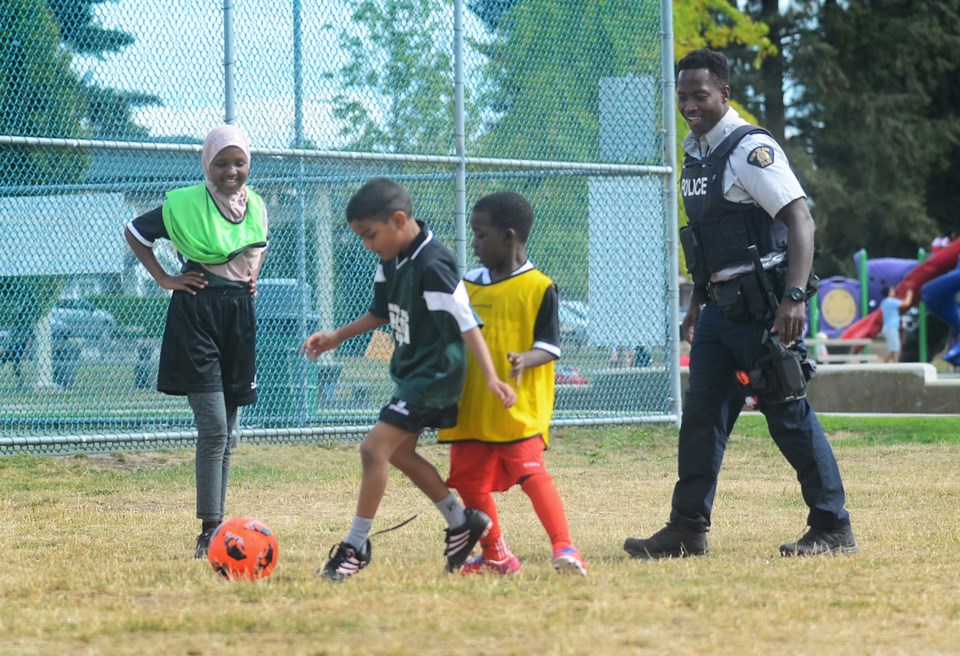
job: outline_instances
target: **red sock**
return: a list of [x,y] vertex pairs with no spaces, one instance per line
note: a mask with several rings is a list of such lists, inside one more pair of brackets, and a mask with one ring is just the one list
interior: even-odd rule
[[480,543],[484,560],[503,560],[509,552],[502,538],[502,532],[499,523],[496,505],[493,495],[487,492],[480,492],[465,490],[458,490],[465,507],[477,509],[487,514],[491,518],[493,526]]
[[521,485],[522,490],[530,499],[536,513],[547,533],[554,551],[572,546],[570,538],[568,525],[562,500],[550,475],[545,472],[528,477]]

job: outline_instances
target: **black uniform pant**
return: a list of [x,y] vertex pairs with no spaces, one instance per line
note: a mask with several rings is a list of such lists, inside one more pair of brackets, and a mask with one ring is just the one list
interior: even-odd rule
[[[759,322],[735,323],[729,321],[718,306],[709,303],[701,313],[691,348],[689,385],[685,395],[679,437],[678,478],[672,500],[675,520],[695,530],[706,530],[710,525],[718,477],[728,437],[744,404],[743,392],[735,378],[736,371],[749,371],[767,347],[760,343],[765,326]],[[804,501],[809,508],[808,525],[814,528],[827,529],[849,522],[844,490],[838,466],[831,447],[813,410],[806,399],[780,404],[761,404],[771,436],[786,459],[795,469]]]

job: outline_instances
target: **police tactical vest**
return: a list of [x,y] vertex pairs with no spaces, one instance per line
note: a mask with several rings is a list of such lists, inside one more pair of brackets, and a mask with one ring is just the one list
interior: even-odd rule
[[190,260],[204,264],[222,264],[228,262],[248,248],[267,246],[264,216],[265,211],[263,199],[252,190],[247,189],[247,209],[243,220],[239,223],[233,223],[222,216],[205,185],[201,184],[173,190],[166,193],[166,201],[162,207],[163,220],[169,236],[178,252]]
[[765,129],[745,124],[735,130],[702,160],[687,155],[684,162],[681,180],[681,195],[688,219],[687,234],[681,234],[689,270],[696,284],[705,284],[711,275],[733,265],[751,263],[748,248],[754,244],[761,256],[777,251],[785,251],[787,228],[756,205],[731,202],[723,198],[723,182],[725,169],[729,155],[746,135],[759,132],[769,134]]

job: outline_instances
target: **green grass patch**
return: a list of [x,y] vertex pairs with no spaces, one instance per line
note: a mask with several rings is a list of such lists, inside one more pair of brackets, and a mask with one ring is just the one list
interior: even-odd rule
[[[960,417],[944,416],[926,416],[922,417],[890,415],[862,416],[820,415],[819,420],[829,438],[836,444],[847,446],[867,446],[901,444],[960,444]],[[769,435],[765,419],[762,415],[750,413],[739,418],[735,432],[752,437],[760,437]]]

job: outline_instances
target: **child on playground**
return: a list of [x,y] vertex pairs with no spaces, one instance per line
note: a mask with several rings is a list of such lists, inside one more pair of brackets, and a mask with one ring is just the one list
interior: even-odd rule
[[[206,558],[212,534],[223,520],[231,453],[239,438],[238,407],[256,403],[256,327],[253,300],[267,245],[267,211],[262,198],[246,185],[251,163],[249,138],[239,127],[223,124],[207,134],[200,157],[206,182],[167,192],[164,204],[134,219],[125,228],[125,238],[136,257],[161,287],[172,291],[161,348],[156,390],[170,395],[186,395],[194,416],[197,432],[195,465],[197,517],[201,520],[201,533],[197,536],[195,558]],[[169,274],[161,265],[152,250],[157,239],[170,239],[184,262],[179,274]]]
[[913,298],[913,289],[909,288],[903,301],[897,297],[895,287],[889,286],[884,289],[884,297],[881,301],[880,305],[883,321],[882,333],[886,341],[887,351],[884,362],[898,362],[901,348],[901,313],[911,307]]
[[558,312],[559,302],[556,285],[527,259],[526,246],[535,216],[526,198],[514,192],[499,192],[482,197],[473,207],[470,222],[473,233],[473,248],[482,266],[467,273],[465,281],[470,300],[484,324],[484,334],[499,375],[507,375],[517,383],[518,402],[509,409],[497,408],[485,391],[478,362],[469,361],[457,426],[439,431],[438,441],[451,443],[449,486],[457,490],[466,505],[481,510],[493,520],[490,532],[481,539],[482,554],[461,568],[461,574],[490,573],[509,574],[520,571],[520,561],[509,549],[502,534],[493,492],[504,492],[518,484],[527,495],[552,544],[552,563],[557,572],[587,575],[584,560],[579,551],[572,545],[563,503],[543,460],[554,403],[554,363],[561,355]]
[[360,444],[362,475],[356,514],[345,539],[333,548],[320,574],[332,581],[342,581],[370,564],[372,548],[369,538],[375,515],[384,495],[390,464],[396,467],[432,500],[447,522],[445,554],[448,572],[459,569],[478,541],[491,527],[491,519],[480,510],[462,507],[434,466],[415,451],[418,438],[425,428],[443,428],[455,425],[466,368],[465,344],[481,370],[491,399],[494,395],[505,408],[516,402],[516,394],[509,384],[499,379],[462,282],[452,253],[436,241],[427,226],[414,218],[411,199],[403,186],[387,178],[373,178],[348,201],[345,214],[349,226],[380,259],[374,279],[374,296],[367,314],[333,331],[314,333],[304,343],[300,350],[311,360],[352,337],[390,323],[395,344],[389,370],[396,387],[391,401],[381,409],[377,422]]

